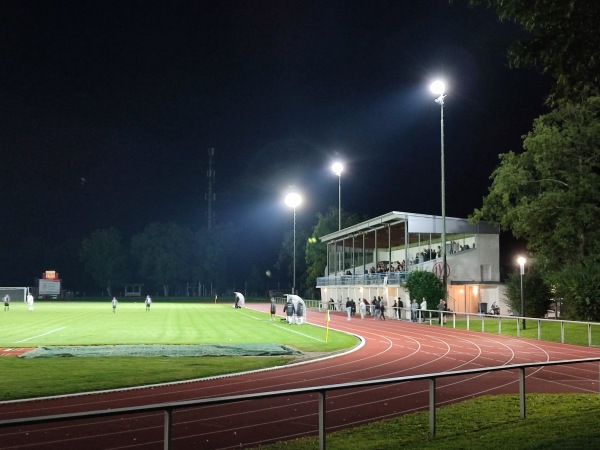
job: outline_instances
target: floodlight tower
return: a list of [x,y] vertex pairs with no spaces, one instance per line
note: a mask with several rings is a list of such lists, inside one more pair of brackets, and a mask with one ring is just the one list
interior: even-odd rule
[[342,230],[341,229],[341,175],[343,171],[344,168],[341,162],[338,161],[333,163],[332,167],[332,171],[333,171],[335,175],[337,175],[339,180],[338,187],[338,231]]
[[521,305],[521,315],[523,318],[523,324],[522,329],[524,330],[526,329],[526,325],[524,305],[524,298],[523,283],[524,267],[526,262],[526,258],[522,256],[518,257],[517,261],[520,267],[520,283]]
[[442,253],[443,274],[444,300],[447,300],[447,263],[446,240],[446,221],[445,198],[445,172],[444,149],[444,111],[445,83],[440,80],[436,80],[429,86],[432,93],[439,96],[434,101],[440,105],[441,117],[440,123],[441,137],[441,202],[442,224],[442,243],[441,247]]
[[208,203],[207,218],[207,226],[210,230],[214,224],[215,220],[215,214],[213,210],[213,203],[216,199],[216,194],[214,193],[215,175],[215,171],[213,168],[213,158],[215,154],[215,149],[212,147],[208,149],[209,161],[209,168],[207,172],[208,184],[208,192],[206,198]]
[[286,205],[293,208],[293,279],[292,294],[296,293],[295,286],[296,288],[296,208],[301,204],[302,200],[300,193],[296,192],[294,188],[291,188],[290,192],[286,195],[285,200]]

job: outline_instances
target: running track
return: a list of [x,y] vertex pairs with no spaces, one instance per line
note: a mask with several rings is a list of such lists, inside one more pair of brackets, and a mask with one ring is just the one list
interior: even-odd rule
[[[162,386],[20,402],[0,402],[0,420],[14,418],[111,408],[339,383],[356,382],[356,387],[345,391],[336,391],[327,395],[327,432],[426,408],[428,396],[426,381],[368,388],[360,388],[360,381],[364,380],[502,365],[600,356],[598,349],[455,330],[391,320],[376,321],[371,318],[347,320],[343,314],[333,313],[329,327],[354,333],[364,338],[364,345],[356,351],[332,358],[262,372]],[[230,449],[253,447],[317,432],[317,395],[298,396],[182,410],[173,414],[173,449]],[[0,449],[162,449],[163,415],[146,413],[122,418],[109,418],[22,427],[0,428]],[[527,392],[565,392],[598,393],[599,363],[527,370]],[[453,402],[483,394],[514,393],[519,392],[516,371],[502,371],[488,374],[439,379],[437,383],[437,404]],[[309,323],[324,324],[324,313],[309,310]],[[269,305],[246,305],[266,312]]]

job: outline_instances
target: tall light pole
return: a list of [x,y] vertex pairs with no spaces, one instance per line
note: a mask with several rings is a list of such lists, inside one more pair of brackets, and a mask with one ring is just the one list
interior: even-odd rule
[[523,330],[527,329],[526,328],[525,314],[524,305],[524,298],[523,283],[524,267],[526,262],[526,258],[521,256],[517,259],[517,261],[520,267],[520,282],[521,304],[521,316],[523,316]]
[[292,294],[296,293],[295,289],[296,283],[296,208],[301,204],[302,200],[300,194],[293,190],[286,195],[285,200],[286,205],[293,208],[293,279]]
[[332,166],[332,170],[334,174],[338,176],[339,180],[338,187],[338,231],[341,230],[341,175],[343,171],[344,168],[341,162],[334,162]]
[[430,85],[430,89],[433,94],[438,96],[434,101],[440,105],[441,117],[440,123],[441,137],[441,202],[442,224],[442,244],[441,246],[442,252],[444,300],[446,300],[447,294],[447,263],[446,240],[446,222],[445,199],[445,173],[444,150],[444,110],[445,84],[443,81],[437,80]]

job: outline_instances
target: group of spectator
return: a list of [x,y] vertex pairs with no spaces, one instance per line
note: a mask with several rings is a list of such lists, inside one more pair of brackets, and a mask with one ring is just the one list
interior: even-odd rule
[[[386,320],[385,316],[386,308],[383,300],[381,296],[374,296],[372,301],[370,302],[365,298],[359,299],[358,310],[361,316],[361,319],[364,319],[366,315],[370,315],[375,319],[382,320]],[[347,298],[345,306],[346,308],[347,320],[350,320],[357,313],[357,306],[355,300],[348,297]],[[394,318],[399,319],[400,317],[400,311],[403,306],[403,302],[398,298],[392,306]],[[329,310],[335,310],[335,301],[330,297],[329,304]]]
[[[386,320],[385,314],[386,310],[383,298],[379,296],[374,296],[371,302],[365,298],[359,299],[358,306],[354,300],[347,297],[345,306],[348,321],[359,311],[362,320],[367,315],[379,320]],[[420,322],[431,319],[437,315],[438,323],[446,322],[446,312],[450,311],[447,306],[446,302],[442,299],[440,299],[436,309],[439,311],[436,313],[428,309],[427,301],[424,296],[420,304],[414,298],[408,308],[410,309],[412,322]],[[391,305],[392,313],[394,319],[402,319],[401,312],[404,308],[404,302],[399,298]],[[330,310],[336,310],[334,298],[330,298],[328,306]],[[339,306],[338,310],[342,310],[342,302],[340,298],[338,302]]]
[[[442,257],[442,251],[441,246],[438,246],[436,250],[429,247],[420,252],[417,252],[414,259],[412,260],[413,264],[417,264],[425,262]],[[469,244],[459,245],[456,241],[452,240],[450,244],[449,253],[453,254],[474,248],[476,247],[474,242],[471,247]]]
[[[432,317],[431,311],[428,310],[427,305],[427,301],[425,297],[423,297],[422,302],[418,305],[416,299],[413,299],[411,305],[411,322],[421,322]],[[438,312],[437,315],[438,319],[438,323],[446,322],[446,316],[444,313],[449,311],[446,301],[440,298],[437,308]]]
[[394,263],[392,263],[388,266],[387,262],[380,261],[378,264],[377,269],[372,265],[368,271],[365,268],[365,274],[385,273],[396,272],[401,272],[405,271],[406,267],[405,259],[402,261],[397,261]]

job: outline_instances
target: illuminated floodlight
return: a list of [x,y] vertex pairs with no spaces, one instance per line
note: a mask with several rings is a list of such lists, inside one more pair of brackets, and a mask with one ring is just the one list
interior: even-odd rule
[[292,208],[296,208],[297,207],[302,203],[302,199],[300,195],[296,192],[291,192],[286,195],[285,200],[286,205]]
[[332,170],[336,176],[340,177],[344,169],[343,164],[339,162],[335,162],[332,166]]
[[436,80],[430,84],[430,90],[433,94],[438,95],[443,95],[445,91],[445,83],[440,80]]

